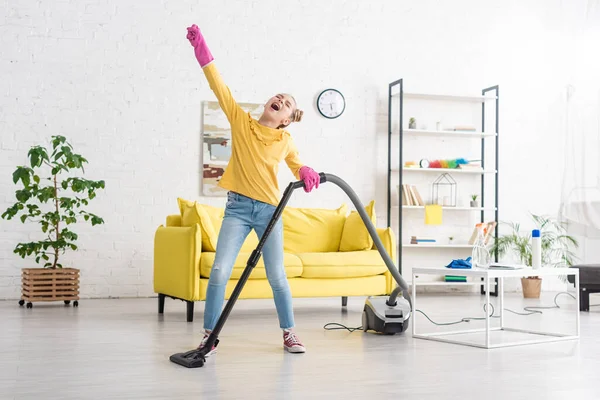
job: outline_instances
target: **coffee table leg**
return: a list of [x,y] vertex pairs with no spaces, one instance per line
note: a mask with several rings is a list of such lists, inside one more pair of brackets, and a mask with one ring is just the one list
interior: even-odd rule
[[489,277],[486,276],[485,279],[486,301],[485,311],[486,315],[486,347],[489,348],[490,344],[490,319],[489,315],[490,305],[490,300],[489,281]]
[[498,289],[500,297],[499,305],[500,309],[499,311],[500,313],[500,329],[504,328],[504,278],[500,276],[499,281],[499,287]]
[[413,318],[412,325],[412,334],[416,336],[416,276],[413,272],[412,279],[412,320]]

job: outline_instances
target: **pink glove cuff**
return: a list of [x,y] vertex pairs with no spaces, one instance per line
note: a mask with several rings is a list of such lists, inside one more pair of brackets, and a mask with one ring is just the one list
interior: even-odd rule
[[194,47],[195,53],[196,58],[202,68],[204,67],[214,60],[214,58],[211,53],[198,27],[195,24],[187,28],[188,33],[187,38],[190,42],[190,44]]

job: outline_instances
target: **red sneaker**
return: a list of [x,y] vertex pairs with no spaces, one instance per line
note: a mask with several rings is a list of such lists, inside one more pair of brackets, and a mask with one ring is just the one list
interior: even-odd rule
[[[205,333],[203,338],[199,346],[198,345],[198,349],[202,349],[205,345],[208,339],[209,335],[209,333]],[[205,355],[207,357],[215,353],[216,353],[216,347],[217,346],[213,345],[211,350]]]
[[284,331],[283,335],[284,341],[284,347],[288,352],[293,353],[304,353],[306,350],[295,333],[291,331]]

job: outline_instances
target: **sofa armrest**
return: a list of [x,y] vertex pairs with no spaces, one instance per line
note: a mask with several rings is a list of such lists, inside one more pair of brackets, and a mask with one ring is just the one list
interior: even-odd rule
[[154,245],[154,292],[184,300],[193,301],[200,300],[200,270],[199,266],[202,245],[200,225],[196,224],[189,227],[165,227],[161,225],[155,232]]
[[166,219],[166,226],[169,227],[181,227],[182,225],[182,218],[180,214],[174,214],[172,215],[168,215]]
[[[397,253],[397,247],[396,238],[394,233],[392,229],[388,227],[389,228],[377,228],[377,232],[380,239],[385,249],[395,266],[398,267],[396,263]],[[386,282],[387,294],[390,294],[397,285],[392,275],[388,270],[385,273],[386,278]],[[372,249],[377,250],[375,243]]]

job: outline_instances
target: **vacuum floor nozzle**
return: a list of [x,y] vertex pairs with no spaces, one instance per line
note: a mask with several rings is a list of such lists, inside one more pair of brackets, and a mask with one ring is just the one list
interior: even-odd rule
[[202,367],[206,361],[205,357],[200,349],[196,349],[183,353],[177,353],[170,356],[170,361],[185,367],[188,368],[195,368]]

